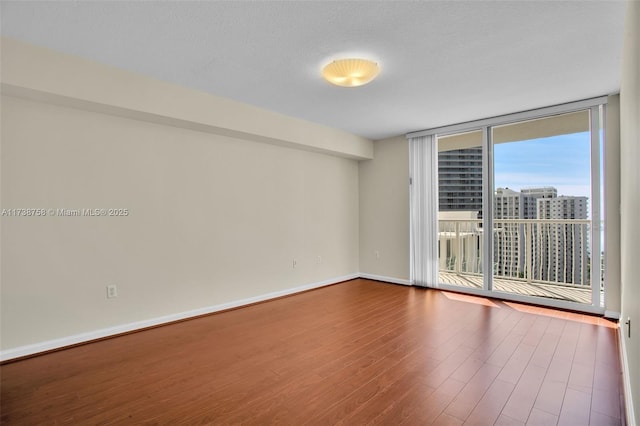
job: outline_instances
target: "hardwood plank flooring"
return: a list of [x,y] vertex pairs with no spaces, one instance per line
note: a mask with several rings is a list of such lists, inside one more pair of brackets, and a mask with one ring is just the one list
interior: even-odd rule
[[288,297],[0,365],[0,422],[9,425],[62,424],[240,424],[331,425],[335,424],[438,425],[622,425],[621,370],[618,357],[616,324],[600,318],[453,293],[394,285],[359,279]]

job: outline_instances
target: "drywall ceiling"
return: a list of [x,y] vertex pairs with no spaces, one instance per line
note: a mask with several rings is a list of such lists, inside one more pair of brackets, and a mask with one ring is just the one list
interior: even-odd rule
[[[444,2],[394,1],[232,1],[83,1],[1,1],[1,34],[124,69],[376,139],[439,126],[619,92],[624,15],[627,3],[620,1],[496,1]],[[342,88],[329,85],[320,78],[320,68],[326,63],[345,54],[371,58],[379,62],[383,70],[377,80],[360,88]]]

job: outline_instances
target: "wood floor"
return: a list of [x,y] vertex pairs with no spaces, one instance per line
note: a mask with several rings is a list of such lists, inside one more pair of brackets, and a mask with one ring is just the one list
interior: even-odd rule
[[360,280],[355,280],[286,298],[85,345],[1,366],[1,424],[190,424],[242,424],[331,425],[336,424],[437,425],[623,425],[620,390],[621,371],[619,363],[616,325],[600,318],[438,291]]

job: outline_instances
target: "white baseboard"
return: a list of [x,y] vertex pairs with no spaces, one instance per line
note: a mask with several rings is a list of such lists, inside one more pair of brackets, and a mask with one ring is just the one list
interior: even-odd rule
[[360,278],[373,280],[387,282],[391,283],[404,285],[411,286],[412,284],[410,280],[396,278],[364,273],[360,273],[359,276]]
[[619,336],[621,359],[623,378],[623,383],[625,406],[625,413],[627,425],[632,426],[636,426],[635,416],[631,388],[631,380],[629,371],[629,367],[626,349],[624,324],[619,323]]
[[356,273],[283,290],[221,304],[154,318],[78,334],[0,351],[0,361],[7,361],[13,359],[87,342],[94,340],[134,331],[149,327],[155,326],[234,308],[293,294],[358,278],[361,276]]
[[605,310],[604,315],[604,317],[610,319],[619,320],[621,316],[621,314],[622,313],[613,311]]

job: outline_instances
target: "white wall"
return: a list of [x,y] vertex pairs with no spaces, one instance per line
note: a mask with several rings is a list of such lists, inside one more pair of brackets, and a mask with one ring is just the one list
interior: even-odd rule
[[[358,164],[349,153],[329,155],[312,151],[332,152],[342,141],[354,152],[366,147],[361,140],[327,130],[321,138],[336,138],[323,146],[292,148],[254,141],[254,137],[240,138],[157,123],[89,110],[71,96],[70,107],[50,103],[64,98],[43,96],[47,102],[4,94],[1,99],[0,200],[1,209],[24,208],[64,209],[127,208],[130,213],[125,217],[1,217],[1,350],[4,359],[85,339],[159,319],[235,303],[356,276],[359,270],[359,245]],[[189,104],[191,94],[175,89],[172,102]],[[107,284],[116,284],[120,295],[114,299],[106,299]],[[269,120],[258,110],[246,114],[246,121]],[[304,131],[286,141],[292,147],[296,137],[304,138]],[[296,134],[307,125],[296,120]],[[274,128],[271,136],[289,133]],[[310,125],[307,131],[313,134],[318,125]],[[283,117],[278,125],[288,125]]]
[[[620,97],[621,175],[621,269],[622,333],[628,367],[628,374],[633,401],[631,405],[635,412],[636,420],[640,414],[640,233],[640,223],[637,216],[640,211],[640,42],[640,2],[629,1],[625,25],[625,35],[623,55],[623,68]],[[624,322],[631,318],[631,337],[628,337],[628,330]],[[629,424],[634,424],[632,419]]]
[[410,277],[409,238],[409,161],[408,140],[403,136],[373,142],[374,144],[374,159],[359,162],[360,202],[360,271],[365,274],[378,277],[385,277],[401,282],[408,283]]
[[228,136],[269,143],[357,159],[371,158],[373,147],[370,140],[343,131],[180,86],[122,70],[82,58],[57,52],[2,36],[0,43],[2,56],[0,77],[4,94],[22,96],[73,107],[175,126]]

